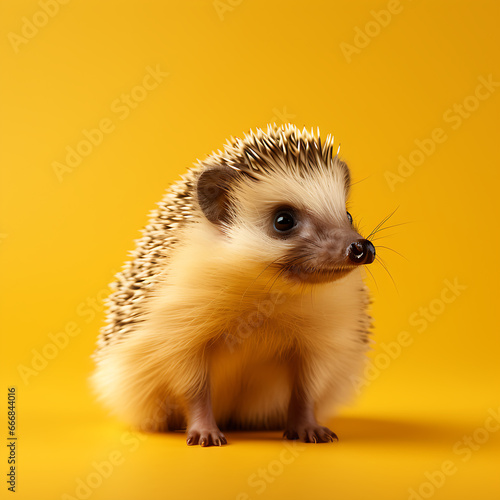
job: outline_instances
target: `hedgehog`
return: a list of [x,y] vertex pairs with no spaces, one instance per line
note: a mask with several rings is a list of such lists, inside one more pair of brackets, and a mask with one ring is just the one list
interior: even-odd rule
[[97,395],[114,414],[133,427],[149,432],[185,430],[187,445],[220,446],[227,443],[223,430],[282,430],[284,438],[313,443],[337,441],[337,434],[324,425],[351,395],[366,361],[371,329],[370,298],[361,267],[375,260],[375,246],[362,237],[346,207],[350,186],[350,169],[334,150],[334,138],[329,134],[322,143],[319,133],[289,125],[271,125],[227,141],[224,148],[195,163],[167,192],[152,215],[128,261],[118,275],[107,303],[107,317],[98,339],[92,383]]

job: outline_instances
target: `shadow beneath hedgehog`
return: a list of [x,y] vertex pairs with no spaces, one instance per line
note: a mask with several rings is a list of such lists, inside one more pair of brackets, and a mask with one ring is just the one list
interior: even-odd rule
[[450,423],[426,421],[398,419],[368,418],[356,417],[340,417],[329,422],[329,424],[336,432],[341,440],[345,442],[404,442],[427,443],[452,442],[462,435],[463,429],[458,428]]
[[[344,443],[353,442],[368,442],[375,443],[400,442],[404,443],[411,442],[423,444],[436,443],[449,443],[459,438],[466,431],[450,423],[441,422],[363,417],[338,417],[327,422],[326,425],[338,435],[340,441]],[[253,431],[225,430],[226,435],[230,441],[282,441],[282,431]]]

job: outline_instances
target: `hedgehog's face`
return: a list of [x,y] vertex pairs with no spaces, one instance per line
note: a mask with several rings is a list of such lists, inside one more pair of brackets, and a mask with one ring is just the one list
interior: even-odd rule
[[349,172],[346,164],[336,159],[331,169],[318,167],[299,174],[293,173],[245,174],[226,168],[207,170],[201,175],[198,185],[198,200],[206,218],[221,230],[221,236],[229,239],[245,260],[256,262],[289,282],[304,283],[330,282],[342,277],[360,265],[372,263],[376,253],[372,243],[362,237],[354,227],[352,218],[346,210],[346,200],[349,188]]

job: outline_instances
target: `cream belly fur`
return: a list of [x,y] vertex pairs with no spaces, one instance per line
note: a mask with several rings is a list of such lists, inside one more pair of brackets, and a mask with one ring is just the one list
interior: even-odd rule
[[[287,306],[296,310],[293,326],[288,318],[273,317],[266,319],[263,326],[251,331],[245,331],[245,337],[238,342],[238,332],[233,333],[211,354],[210,370],[213,392],[213,405],[215,418],[224,427],[227,422],[238,422],[241,428],[260,428],[281,429],[285,427],[287,412],[292,386],[289,363],[293,361],[293,353],[296,348],[311,359],[310,377],[315,382],[311,387],[316,403],[315,409],[319,420],[324,423],[334,415],[339,405],[348,401],[355,382],[360,375],[366,360],[367,343],[361,342],[357,322],[368,321],[367,317],[350,316],[347,321],[341,307],[349,307],[349,300],[353,300],[351,307],[356,310],[363,301],[362,283],[359,276],[352,274],[345,278],[339,284],[343,294],[348,293],[346,287],[352,288],[352,297],[344,297],[339,303],[339,309],[331,307],[331,303],[315,291],[313,308],[330,307],[328,313],[311,314],[311,297],[291,297],[281,296],[279,300],[291,301],[280,314],[288,315]],[[301,312],[301,301],[308,301],[307,310]],[[327,294],[331,300],[332,289]]]

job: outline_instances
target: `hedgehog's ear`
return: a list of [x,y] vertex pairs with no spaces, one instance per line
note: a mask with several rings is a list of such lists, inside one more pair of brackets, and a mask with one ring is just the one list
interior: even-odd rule
[[238,177],[239,172],[229,167],[216,167],[204,170],[198,179],[197,186],[197,194],[198,202],[204,214],[211,223],[218,224],[228,222],[230,209],[229,195],[230,185]]

